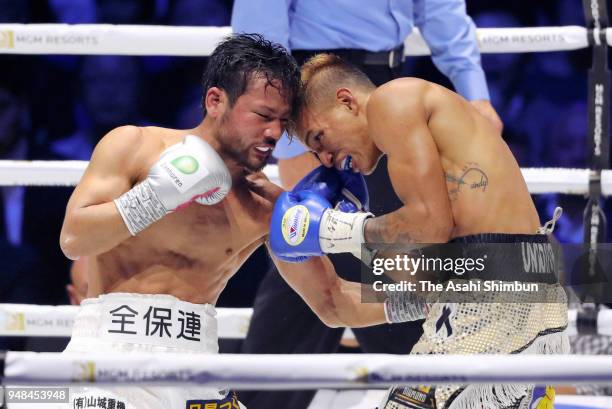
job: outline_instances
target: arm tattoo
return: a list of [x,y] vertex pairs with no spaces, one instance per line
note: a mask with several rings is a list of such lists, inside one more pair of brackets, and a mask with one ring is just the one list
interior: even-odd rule
[[366,243],[415,243],[416,241],[412,232],[408,232],[407,227],[411,225],[405,213],[401,209],[386,215],[370,219],[366,222],[364,230],[364,235]]
[[478,191],[485,192],[489,182],[487,174],[475,163],[468,163],[462,168],[460,176],[454,175],[449,172],[445,172],[446,181],[448,186],[449,198],[451,201],[455,201],[461,192],[467,189],[474,191]]

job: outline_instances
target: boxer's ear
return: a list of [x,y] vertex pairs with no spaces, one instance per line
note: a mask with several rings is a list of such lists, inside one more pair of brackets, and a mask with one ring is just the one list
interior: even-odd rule
[[354,95],[349,88],[338,88],[336,92],[336,101],[341,105],[345,107],[348,111],[356,112],[358,107],[356,99]]
[[220,117],[226,104],[227,98],[225,92],[221,89],[217,87],[212,87],[207,90],[204,98],[204,102],[207,114],[214,118]]

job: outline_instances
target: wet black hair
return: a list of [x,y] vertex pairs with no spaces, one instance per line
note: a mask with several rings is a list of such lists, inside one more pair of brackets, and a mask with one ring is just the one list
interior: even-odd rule
[[[300,93],[300,74],[299,67],[295,60],[283,46],[267,40],[259,34],[248,34],[242,33],[228,36],[218,45],[210,56],[203,74],[202,84],[203,88],[203,99],[210,87],[217,87],[226,91],[231,107],[246,90],[250,82],[255,76],[260,75],[266,78],[270,86],[275,86],[272,81],[279,81],[280,85],[276,86],[289,103],[293,112],[296,110]],[[203,100],[202,106],[206,115],[206,108]]]

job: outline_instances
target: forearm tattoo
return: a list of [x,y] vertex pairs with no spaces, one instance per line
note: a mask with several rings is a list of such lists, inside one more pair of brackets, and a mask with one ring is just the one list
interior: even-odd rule
[[416,242],[413,232],[406,231],[408,226],[410,226],[410,222],[406,214],[400,210],[382,216],[370,219],[365,223],[364,235],[366,243],[412,243]]
[[459,174],[454,174],[450,172],[445,172],[446,179],[448,188],[449,198],[451,201],[455,201],[459,196],[460,193],[466,190],[478,191],[485,192],[489,183],[489,180],[487,175],[477,163],[467,163],[462,169]]

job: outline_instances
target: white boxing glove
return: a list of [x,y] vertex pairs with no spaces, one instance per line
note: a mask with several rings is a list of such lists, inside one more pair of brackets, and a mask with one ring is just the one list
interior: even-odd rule
[[204,205],[213,205],[220,202],[230,191],[232,182],[231,176],[223,160],[209,144],[197,136],[187,135],[182,142],[173,145],[164,151],[156,163],[152,166],[146,179],[118,198],[114,200],[116,206],[131,234],[135,235],[167,214],[177,210],[195,201]]

